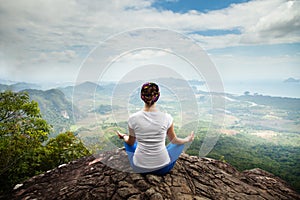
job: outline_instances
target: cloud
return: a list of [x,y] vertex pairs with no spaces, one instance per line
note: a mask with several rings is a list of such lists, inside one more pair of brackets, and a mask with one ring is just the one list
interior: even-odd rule
[[[28,0],[26,1],[5,1],[0,4],[0,50],[3,67],[10,68],[11,73],[18,71],[28,72],[38,63],[48,66],[53,65],[59,67],[69,63],[68,70],[73,69],[74,74],[84,58],[98,43],[119,32],[142,27],[158,27],[172,29],[188,35],[198,41],[200,45],[207,49],[221,48],[230,46],[287,43],[300,42],[299,24],[300,14],[300,1],[272,0],[255,0],[239,4],[232,4],[229,8],[202,13],[195,10],[185,13],[177,13],[167,10],[158,10],[150,6],[155,1],[141,0],[117,0],[110,2],[93,0],[88,2],[81,0],[46,0],[40,1]],[[230,30],[235,29],[240,30],[240,34],[230,34],[214,36],[206,36],[194,33],[198,31],[212,29]]]
[[32,63],[39,64],[47,63],[47,61],[51,60],[55,60],[55,61],[64,63],[69,62],[73,59],[77,57],[76,52],[71,50],[65,50],[63,51],[54,51],[47,53],[44,52],[40,53],[39,57],[35,58],[32,59]]
[[[287,36],[286,41],[290,40],[288,33],[295,32],[294,37],[299,40],[299,17],[300,1],[294,1],[276,0],[254,1],[241,4],[234,4],[227,8],[206,13],[201,13],[194,10],[187,13],[175,13],[171,11],[160,11],[151,7],[151,1],[131,0],[114,1],[110,3],[102,1],[91,1],[87,2],[79,1],[37,1],[29,0],[20,2],[10,1],[1,5],[1,33],[8,33],[3,36],[25,43],[31,39],[43,39],[43,43],[36,49],[50,48],[55,50],[55,46],[82,44],[91,45],[115,33],[126,30],[139,27],[163,27],[185,32],[213,29],[233,29],[239,27],[242,31],[243,39],[248,42],[253,41],[259,41],[260,43],[267,37],[276,43],[279,36],[283,38]],[[246,40],[250,37],[259,37],[256,39]],[[267,34],[275,30],[274,34]],[[27,40],[25,36],[30,36]]]
[[162,49],[160,50],[155,50],[145,49],[141,49],[143,50],[135,51],[130,53],[125,57],[127,61],[138,60],[153,59],[153,58],[158,59],[156,58],[162,57],[168,54],[167,53],[167,52]]
[[247,43],[283,43],[300,42],[300,12],[299,14],[300,7],[300,1],[285,1],[280,4],[275,6],[265,15],[260,17],[257,23],[251,26],[245,28],[245,33],[240,41]]

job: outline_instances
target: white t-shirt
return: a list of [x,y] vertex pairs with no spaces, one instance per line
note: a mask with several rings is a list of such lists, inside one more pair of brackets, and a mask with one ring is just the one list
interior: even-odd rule
[[137,142],[138,142],[136,150],[133,157],[133,162],[136,166],[148,169],[153,169],[161,167],[165,165],[169,164],[170,160],[165,144],[166,135],[167,131],[173,123],[173,118],[169,114],[158,111],[154,112],[138,111],[140,112],[135,113],[129,117],[128,124],[129,128],[133,129]]

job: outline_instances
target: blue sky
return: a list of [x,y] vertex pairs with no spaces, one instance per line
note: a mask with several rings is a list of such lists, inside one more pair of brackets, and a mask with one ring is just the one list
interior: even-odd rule
[[274,44],[270,45],[266,44],[249,46],[242,46],[230,47],[213,49],[208,51],[209,53],[217,55],[217,54],[221,54],[230,53],[241,56],[257,57],[258,56],[274,56],[289,55],[293,55],[299,53],[300,49],[300,43],[289,43],[287,44]]
[[[32,0],[22,1],[12,0],[0,4],[0,79],[6,79],[19,81],[42,82],[56,81],[61,82],[75,81],[82,64],[91,51],[104,41],[122,32],[140,28],[151,27],[173,30],[193,39],[198,45],[205,49],[216,66],[224,82],[235,80],[283,80],[290,77],[300,78],[300,12],[300,1],[294,0],[253,0],[249,1],[241,0],[170,0],[166,1],[156,0],[115,0],[110,2],[93,0],[86,2],[75,0],[48,0],[40,1]],[[110,52],[106,52],[102,59],[110,59]],[[164,42],[175,43],[169,38],[164,38]]]
[[208,12],[214,10],[218,10],[223,9],[228,7],[232,4],[236,4],[248,2],[250,0],[170,0],[168,1],[156,1],[152,6],[157,9],[162,10],[170,10],[174,12],[185,13],[190,11],[191,10],[195,10],[203,13]]

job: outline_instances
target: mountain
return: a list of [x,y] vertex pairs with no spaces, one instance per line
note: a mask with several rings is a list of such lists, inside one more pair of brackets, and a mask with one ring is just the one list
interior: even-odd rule
[[300,79],[296,79],[291,77],[285,80],[284,79],[284,83],[300,83]]
[[[239,172],[229,164],[216,160],[182,154],[171,172],[164,176],[149,175],[143,175],[130,172],[129,163],[125,151],[121,149],[112,151],[99,155],[103,161],[88,165],[95,157],[84,157],[78,160],[60,166],[43,174],[34,177],[16,186],[9,199],[106,199],[171,199],[175,200],[190,199],[277,199],[300,199],[300,195],[293,190],[287,183],[275,176],[267,172],[260,169],[255,169]],[[121,171],[114,169],[116,167],[123,170]],[[108,167],[109,166],[114,166],[114,168]]]
[[4,84],[0,84],[0,91],[10,90],[16,92],[18,92],[22,90],[29,89],[41,89],[42,87],[40,85],[31,83],[19,82],[17,83],[15,83],[10,85]]
[[99,92],[99,91],[103,90],[103,87],[102,87],[97,84],[96,83],[87,81],[80,84],[78,84],[74,86],[70,86],[59,88],[66,96],[68,99],[72,99],[89,98],[93,98],[94,94]]
[[[55,135],[59,133],[64,132],[70,129],[70,125],[74,123],[73,120],[73,114],[72,105],[70,101],[67,100],[63,92],[57,89],[53,89],[44,91],[40,90],[29,89],[27,90],[22,90],[27,92],[32,100],[34,100],[38,102],[41,112],[42,116],[49,124],[53,126],[53,130],[54,134]],[[80,112],[73,112],[77,114]],[[76,110],[76,107],[73,108],[74,109]]]
[[0,92],[3,92],[8,89],[8,85],[2,84],[0,84]]
[[17,92],[22,90],[29,89],[42,89],[42,87],[40,85],[32,83],[18,82],[20,83],[14,83],[16,84],[9,85],[8,89],[12,90],[13,91],[17,91]]
[[17,83],[18,82],[4,79],[0,79],[0,84],[9,85]]

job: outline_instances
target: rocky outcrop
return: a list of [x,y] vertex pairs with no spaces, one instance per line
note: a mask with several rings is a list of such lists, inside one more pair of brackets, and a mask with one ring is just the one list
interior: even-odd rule
[[[179,158],[175,166],[170,173],[164,176],[158,176],[149,174],[145,175],[137,174],[128,172],[130,169],[125,151],[121,149],[109,152],[99,156],[104,160],[90,165],[89,164],[95,157],[85,157],[62,166],[30,179],[21,184],[16,186],[10,199],[119,199],[146,199],[157,200],[164,199],[177,200],[192,199],[196,200],[213,199],[289,199],[300,199],[300,195],[291,189],[284,181],[273,175],[260,169],[256,169],[240,172],[227,163],[207,158],[200,158],[183,154]],[[123,171],[116,170],[114,166],[122,166]]]

